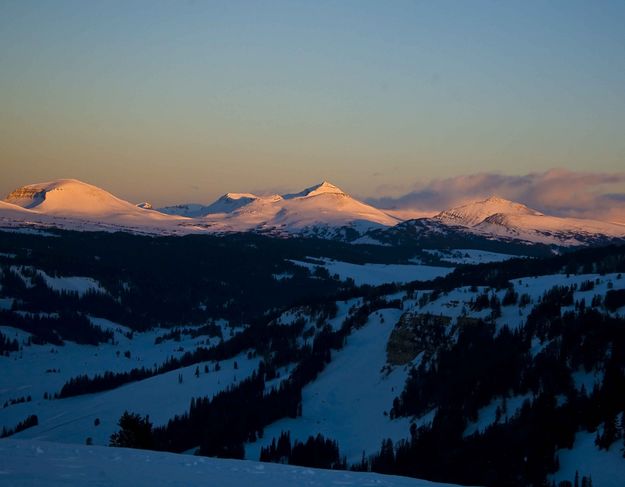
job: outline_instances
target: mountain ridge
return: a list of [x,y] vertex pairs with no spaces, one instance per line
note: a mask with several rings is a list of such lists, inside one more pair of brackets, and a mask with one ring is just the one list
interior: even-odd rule
[[207,205],[187,203],[156,209],[145,203],[135,204],[126,201],[99,187],[74,179],[59,179],[46,182],[26,185],[11,192],[0,206],[0,221],[9,226],[36,224],[78,230],[118,230],[154,234],[167,234],[257,232],[279,236],[300,235],[352,241],[362,237],[369,243],[381,242],[380,233],[407,231],[414,240],[433,233],[442,236],[451,232],[488,238],[567,246],[598,242],[607,239],[625,239],[625,226],[603,221],[550,216],[523,204],[495,196],[444,210],[432,216],[411,220],[364,203],[327,180],[294,193],[263,195],[241,192],[229,192]]

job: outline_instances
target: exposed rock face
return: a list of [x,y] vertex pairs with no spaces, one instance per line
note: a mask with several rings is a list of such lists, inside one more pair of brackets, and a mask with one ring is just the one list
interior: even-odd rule
[[448,343],[451,318],[446,316],[427,314],[418,314],[411,312],[407,312],[402,315],[392,331],[387,344],[387,362],[391,365],[404,365],[412,361],[422,352],[429,356]]
[[16,204],[25,208],[31,208],[38,205],[45,199],[46,195],[45,189],[33,187],[25,186],[12,191],[7,197],[5,201],[9,203]]

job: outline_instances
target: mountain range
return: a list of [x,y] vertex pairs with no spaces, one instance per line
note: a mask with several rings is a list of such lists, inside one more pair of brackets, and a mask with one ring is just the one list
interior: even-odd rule
[[53,181],[28,185],[12,191],[0,204],[0,227],[39,226],[78,230],[103,230],[153,234],[224,233],[251,231],[279,236],[300,235],[338,239],[360,243],[389,243],[397,234],[407,233],[416,238],[450,234],[504,241],[569,246],[625,238],[625,225],[593,220],[557,217],[544,214],[522,204],[494,196],[487,199],[444,210],[430,218],[403,220],[394,213],[376,208],[354,198],[338,187],[326,181],[292,194],[259,196],[251,193],[226,193],[210,205],[184,204],[155,209],[148,203],[134,204],[119,198],[101,188],[73,179],[61,179]]
[[[328,182],[291,194],[264,196],[228,193],[211,205],[185,205],[155,211],[149,203],[132,204],[96,187],[71,179],[20,187],[0,204],[0,374],[0,468],[8,484],[82,485],[96,477],[112,485],[203,476],[233,486],[266,474],[267,485],[340,483],[394,485],[395,480],[372,476],[368,471],[464,485],[575,485],[621,486],[625,473],[623,457],[625,360],[625,245],[564,250],[563,245],[593,244],[619,236],[620,227],[608,223],[555,218],[521,204],[495,197],[445,210],[430,217],[400,221],[354,199]],[[312,467],[358,469],[362,474],[313,471]],[[329,238],[267,238],[257,235],[320,235]],[[187,238],[153,237],[190,233],[219,235]],[[280,471],[257,460],[290,464]],[[107,231],[60,232],[54,227],[93,230]],[[425,485],[424,480],[402,481],[401,485]],[[207,457],[248,459],[237,463]],[[169,452],[132,451],[128,447]]]

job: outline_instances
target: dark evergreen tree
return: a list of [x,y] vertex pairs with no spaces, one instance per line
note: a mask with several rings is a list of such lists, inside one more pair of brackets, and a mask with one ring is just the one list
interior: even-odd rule
[[155,446],[152,429],[152,424],[149,420],[149,416],[142,417],[138,414],[125,411],[118,421],[119,431],[110,436],[109,446],[118,447],[145,449],[153,449]]

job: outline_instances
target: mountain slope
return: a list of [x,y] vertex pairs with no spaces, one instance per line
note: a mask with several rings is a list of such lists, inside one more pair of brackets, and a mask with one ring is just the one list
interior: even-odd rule
[[275,219],[275,224],[295,228],[305,228],[315,225],[324,224],[330,226],[339,226],[349,224],[361,228],[369,226],[392,226],[400,221],[380,210],[355,199],[330,183],[325,182],[319,185],[309,188],[299,195],[286,195],[282,209]]
[[230,213],[241,207],[246,205],[260,198],[250,193],[227,193],[211,204],[207,205],[189,203],[159,208],[159,211],[166,214],[186,216],[187,217],[200,217],[216,213]]
[[485,200],[478,201],[443,211],[430,218],[422,218],[404,222],[391,229],[379,230],[370,234],[371,238],[385,243],[419,241],[432,243],[448,241],[448,245],[453,245],[451,241],[480,238],[510,242],[514,241],[529,244],[538,244],[568,246],[601,243],[616,239],[625,239],[625,226],[617,224],[593,220],[555,217],[547,215],[519,203],[496,197],[491,197]]
[[[179,443],[177,439],[202,428],[161,429],[171,416],[185,413],[192,397],[210,397],[238,386],[250,393],[246,379],[263,364],[264,376],[252,390],[268,392],[292,379],[290,393],[271,399],[257,395],[249,403],[233,393],[221,397],[223,408],[202,410],[210,424],[252,425],[241,435],[237,427],[227,428],[247,459],[254,460],[287,430],[292,440],[303,441],[319,433],[338,442],[341,454],[351,463],[369,461],[372,468],[444,481],[480,485],[543,485],[537,478],[556,473],[561,480],[572,480],[575,471],[592,476],[597,485],[616,485],[625,464],[622,458],[622,427],[618,425],[608,453],[593,443],[611,414],[623,411],[624,315],[625,309],[624,248],[587,249],[555,258],[519,260],[459,268],[438,281],[388,289],[382,296],[362,289],[348,300],[331,293],[327,302],[280,308],[263,298],[258,316],[268,317],[245,327],[232,325],[251,322],[238,316],[235,321],[216,320],[221,336],[204,328],[209,319],[224,316],[221,305],[207,311],[206,290],[197,284],[210,279],[227,294],[211,296],[238,308],[241,283],[249,279],[255,297],[269,286],[262,274],[285,287],[310,293],[315,282],[332,286],[334,281],[315,268],[322,266],[333,276],[336,268],[329,259],[314,259],[307,279],[298,281],[296,269],[268,265],[272,260],[292,257],[294,246],[311,242],[229,236],[196,245],[201,239],[149,239],[119,235],[79,236],[83,257],[74,251],[70,234],[52,240],[33,237],[3,240],[0,267],[6,278],[0,290],[0,307],[10,306],[0,331],[23,346],[0,357],[5,374],[0,374],[0,427],[13,428],[34,413],[38,424],[15,434],[15,438],[105,445],[124,409],[148,416],[159,430],[158,439],[170,438],[172,451],[189,451],[199,445],[228,441],[214,432],[206,442],[198,435]],[[27,339],[30,324],[20,319],[28,311],[46,310],[44,315],[65,309],[68,297],[42,292],[43,285],[59,290],[59,280],[103,282],[112,262],[125,262],[114,274],[124,285],[123,302],[116,303],[113,280],[101,289],[109,310],[129,325],[146,323],[146,305],[137,297],[156,294],[163,307],[156,310],[154,323],[163,325],[161,310],[175,308],[179,296],[183,307],[204,310],[193,322],[176,312],[170,325],[182,324],[180,329],[135,330],[101,318],[90,318],[93,324],[114,334],[97,345],[66,342],[61,346]],[[196,355],[197,362],[180,362],[149,377],[109,384],[109,389],[82,389],[53,400],[44,399],[78,374],[118,373],[180,357],[208,346],[220,355]],[[173,273],[166,264],[149,275],[127,247],[133,239],[139,244],[147,263],[175,260]],[[372,456],[389,437],[399,462],[391,471]],[[89,317],[94,312],[90,300],[79,301],[75,310]],[[297,413],[282,412],[279,405],[294,400],[301,405]],[[231,249],[236,264],[211,250],[220,246]],[[68,266],[86,270],[82,277],[59,272]],[[223,273],[207,272],[213,261],[225,263]],[[261,242],[279,243],[282,250],[271,252]],[[47,278],[37,284],[34,274],[56,276],[54,284]],[[365,265],[358,271],[367,276],[378,266]],[[191,268],[179,259],[184,253],[195,266]],[[5,467],[0,456],[0,472],[16,468],[11,463]],[[136,282],[133,269],[140,269],[143,278]],[[248,422],[256,414],[268,422]],[[46,274],[32,263],[46,263]],[[80,264],[91,261],[98,255],[96,266]],[[557,473],[556,454],[563,460]],[[236,280],[238,264],[244,270]],[[125,245],[110,245],[113,238]],[[385,282],[397,280],[391,273]]]
[[443,211],[432,218],[436,220],[449,225],[456,225],[472,227],[482,222],[487,218],[495,214],[518,215],[526,215],[541,216],[541,213],[522,204],[493,196],[485,200],[475,202]]
[[380,210],[355,199],[336,186],[326,181],[297,193],[282,195],[259,196],[248,193],[227,193],[209,206],[182,205],[178,207],[163,208],[163,212],[182,214],[195,217],[214,231],[255,231],[286,233],[317,233],[321,231],[332,233],[331,229],[348,226],[360,231],[382,226],[392,226],[400,221]]
[[563,218],[538,214],[510,214],[498,213],[488,217],[472,228],[483,234],[506,237],[519,238],[533,242],[554,243],[565,245],[573,245],[596,240],[602,237],[607,238],[625,238],[625,226],[617,224],[585,219]]
[[48,214],[71,215],[103,215],[135,210],[135,205],[120,199],[97,187],[74,179],[62,179],[53,181],[29,185],[16,189],[9,194],[5,201],[25,208]]
[[274,487],[326,485],[339,485],[393,487],[431,487],[451,485],[435,483],[403,477],[366,473],[324,470],[248,461],[219,459],[150,451],[78,445],[67,445],[38,441],[0,440],[0,474],[5,485],[18,486],[44,485],[51,486],[113,485],[126,486],[217,485],[221,487],[236,487],[246,485]]
[[475,239],[512,243],[570,246],[601,243],[625,239],[625,225],[589,220],[549,216],[522,204],[495,197],[442,211],[433,217],[402,221],[401,215],[394,215],[357,200],[338,187],[326,181],[295,193],[280,195],[259,196],[251,193],[226,193],[211,204],[184,204],[154,210],[147,204],[135,205],[95,186],[71,178],[24,186],[10,193],[0,206],[0,221],[5,226],[23,226],[38,225],[78,230],[126,231],[155,234],[223,233],[251,231],[279,236],[300,235],[367,243],[430,245],[463,248],[470,248]]
[[60,179],[52,181],[24,186],[13,191],[8,195],[0,209],[0,216],[16,216],[15,209],[19,208],[17,216],[27,218],[30,223],[82,230],[119,229],[137,229],[150,232],[155,231],[173,230],[183,219],[165,214],[127,202],[98,187],[73,179]]
[[28,209],[13,203],[5,201],[0,201],[0,211],[3,213],[10,213],[26,215],[33,213]]
[[187,204],[168,207],[156,211],[144,204],[136,205],[123,200],[100,188],[74,179],[62,179],[24,186],[11,192],[0,207],[0,218],[15,225],[37,224],[79,230],[121,230],[171,234],[259,231],[274,234],[313,234],[334,237],[337,228],[348,227],[360,232],[373,228],[395,225],[399,220],[373,207],[356,200],[334,185],[324,182],[294,194],[262,196],[246,193],[228,193],[209,205]]

